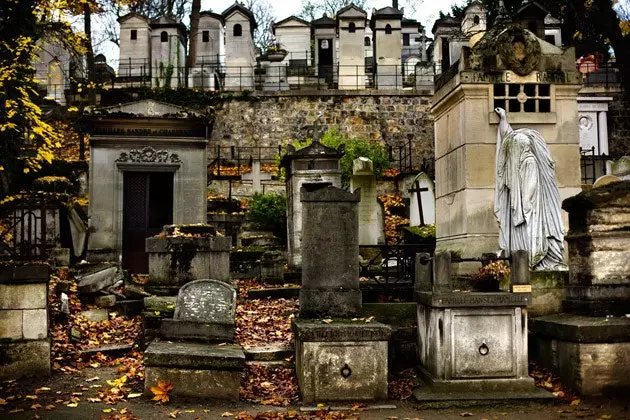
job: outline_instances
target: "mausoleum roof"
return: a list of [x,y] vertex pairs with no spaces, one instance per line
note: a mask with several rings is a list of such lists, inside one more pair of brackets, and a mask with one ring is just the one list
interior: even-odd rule
[[458,19],[454,18],[450,16],[446,16],[446,17],[436,20],[432,28],[432,33],[435,34],[438,27],[460,27],[462,22]]
[[351,2],[350,4],[344,7],[337,12],[337,20],[341,17],[354,18],[359,18],[361,17],[366,18],[368,13]]
[[329,17],[325,14],[320,18],[314,20],[310,23],[313,27],[317,26],[318,27],[335,27],[337,24],[336,20]]
[[235,2],[234,4],[222,12],[222,16],[227,19],[235,13],[240,13],[245,16],[249,19],[252,31],[258,26],[254,15],[251,10],[245,7],[241,3]]
[[127,14],[118,18],[117,20],[120,24],[134,17],[145,21],[149,24],[149,19],[144,16],[134,12],[131,12]]
[[211,11],[202,11],[201,13],[200,11],[200,16],[208,16],[214,18],[218,20],[223,24],[224,22],[223,16],[219,14],[215,13]]
[[[295,16],[290,16],[286,18],[272,24],[272,28],[274,35],[275,33],[275,29],[280,26],[303,26],[310,27],[311,24],[305,20]],[[290,22],[294,22],[297,24],[288,25],[286,25]]]
[[403,15],[403,11],[392,7],[388,6],[377,10],[372,13],[372,20],[376,17],[393,18],[398,18],[399,16],[401,19]]

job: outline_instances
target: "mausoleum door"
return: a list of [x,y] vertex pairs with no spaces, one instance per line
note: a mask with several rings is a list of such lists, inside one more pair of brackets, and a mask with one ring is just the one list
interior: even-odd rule
[[172,224],[173,218],[173,172],[140,172],[124,171],[123,221],[123,239],[122,262],[123,267],[133,273],[148,273],[148,255],[145,250],[145,239],[160,232],[164,225]]
[[318,76],[325,78],[327,83],[332,83],[333,79],[333,57],[334,39],[320,39],[318,45]]

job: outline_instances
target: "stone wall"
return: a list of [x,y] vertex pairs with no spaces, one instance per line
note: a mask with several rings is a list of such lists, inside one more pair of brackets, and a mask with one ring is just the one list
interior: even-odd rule
[[432,164],[433,156],[433,122],[429,114],[430,96],[407,92],[387,93],[367,91],[363,92],[332,91],[257,93],[250,101],[240,100],[226,101],[218,110],[209,145],[209,158],[213,159],[215,146],[270,146],[275,147],[286,144],[295,139],[311,137],[314,128],[318,126],[325,129],[336,126],[349,138],[366,139],[381,141],[393,146],[404,144],[410,139],[413,143],[414,166],[418,166],[425,159]]
[[36,375],[41,376],[50,374],[50,337],[48,331],[48,294],[49,266],[44,264],[36,265],[13,266],[9,265],[0,266],[0,379],[13,379],[24,376]]
[[609,141],[609,149],[611,156],[630,156],[630,94],[624,96],[621,94],[615,95],[614,99],[609,105],[608,119]]

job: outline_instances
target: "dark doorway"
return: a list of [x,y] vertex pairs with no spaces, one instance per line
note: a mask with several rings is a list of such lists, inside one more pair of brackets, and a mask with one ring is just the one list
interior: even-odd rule
[[442,66],[441,70],[442,72],[446,72],[451,65],[450,58],[450,47],[449,40],[442,38]]
[[318,74],[319,78],[323,77],[328,85],[331,85],[333,81],[333,59],[334,39],[320,39],[318,43]]
[[160,232],[164,225],[172,224],[173,216],[173,172],[137,172],[125,171],[124,176],[123,213],[123,240],[122,265],[132,273],[148,273],[148,255],[145,251],[145,239]]

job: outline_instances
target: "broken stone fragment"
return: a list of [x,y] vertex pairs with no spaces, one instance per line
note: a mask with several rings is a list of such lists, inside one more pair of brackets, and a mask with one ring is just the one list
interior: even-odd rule
[[106,309],[93,309],[91,310],[83,311],[79,314],[85,317],[88,321],[95,322],[99,322],[108,320],[108,310]]
[[87,275],[78,277],[78,291],[81,293],[94,293],[104,289],[114,284],[120,279],[116,267],[110,267]]
[[113,307],[116,303],[116,296],[112,294],[108,295],[100,296],[95,297],[95,304],[101,308],[109,308]]

